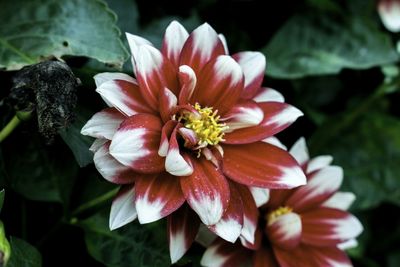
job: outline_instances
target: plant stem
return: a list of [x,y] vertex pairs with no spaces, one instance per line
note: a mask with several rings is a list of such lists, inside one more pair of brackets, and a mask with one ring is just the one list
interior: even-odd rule
[[78,215],[91,209],[97,206],[105,203],[112,199],[116,194],[118,192],[119,188],[117,188],[108,192],[85,203],[81,205],[73,211],[71,212],[71,216],[73,217]]
[[0,143],[10,134],[11,134],[14,129],[19,125],[21,121],[16,114],[11,120],[0,132]]

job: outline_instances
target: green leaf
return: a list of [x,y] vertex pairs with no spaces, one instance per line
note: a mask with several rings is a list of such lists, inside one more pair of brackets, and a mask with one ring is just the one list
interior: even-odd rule
[[14,1],[0,1],[0,66],[9,70],[14,70],[40,61],[45,58],[53,56],[60,57],[64,55],[83,56],[94,58],[102,62],[121,67],[127,57],[127,53],[120,39],[120,32],[116,26],[116,16],[102,0],[89,0],[85,1],[75,0],[66,1],[50,0],[14,0]]
[[40,254],[38,250],[34,247],[25,241],[12,236],[10,240],[11,248],[11,257],[7,267],[42,267],[42,259]]
[[[335,164],[343,167],[345,176],[342,190],[354,192],[357,198],[352,208],[357,209],[368,209],[376,206],[383,202],[387,201],[400,206],[400,181],[399,177],[400,169],[400,120],[381,113],[372,113],[367,115],[361,120],[352,124],[347,130],[341,132],[339,136],[326,145],[318,153],[322,152],[333,156]],[[331,129],[327,128],[322,131],[328,131]]]
[[59,132],[61,137],[71,150],[73,153],[76,160],[80,167],[84,167],[93,162],[93,153],[89,149],[92,143],[93,143],[93,139],[89,137],[82,135],[80,132],[85,123],[90,119],[87,112],[81,109],[77,110],[77,117],[73,124],[71,124],[68,128],[63,130]]
[[129,224],[117,230],[110,231],[108,224],[108,212],[102,212],[87,219],[80,224],[85,229],[85,239],[89,253],[97,260],[109,267],[127,267],[136,266],[134,267],[170,266],[170,261],[167,246],[167,239],[165,235],[165,226],[158,223],[140,225],[137,221]]
[[267,57],[269,63],[266,74],[278,78],[298,78],[311,75],[336,74],[344,68],[359,69],[365,69],[380,65],[387,64],[398,60],[398,56],[388,35],[380,32],[376,25],[370,21],[365,17],[361,17],[354,16],[341,19],[337,17],[332,17],[326,14],[314,15],[308,14],[303,16],[298,15],[291,18],[287,22],[277,33],[263,50]]
[[6,169],[10,179],[10,184],[13,189],[28,199],[42,201],[51,201],[67,203],[69,199],[69,195],[76,176],[78,171],[78,167],[69,152],[62,151],[59,147],[55,147],[55,152],[45,147],[38,139],[34,138],[30,140],[20,140],[23,149],[16,151],[8,151],[6,160]]

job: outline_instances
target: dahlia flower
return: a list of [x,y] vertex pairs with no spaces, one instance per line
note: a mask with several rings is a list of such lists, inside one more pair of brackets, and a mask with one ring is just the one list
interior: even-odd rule
[[181,222],[192,220],[191,212],[195,212],[203,223],[224,239],[234,242],[242,232],[247,232],[248,241],[253,242],[258,213],[255,207],[247,208],[252,204],[250,191],[266,193],[267,188],[291,188],[305,184],[306,179],[299,164],[288,152],[270,144],[276,141],[273,136],[293,123],[302,113],[296,108],[285,103],[282,95],[273,89],[261,87],[266,64],[264,56],[257,52],[242,52],[229,56],[223,36],[219,35],[207,24],[201,25],[189,35],[182,25],[174,20],[166,30],[160,52],[148,41],[138,36],[126,33],[130,48],[135,78],[121,73],[102,73],[95,76],[97,91],[110,107],[95,114],[82,129],[82,134],[97,138],[93,144],[95,166],[104,178],[122,187],[112,204],[110,216],[110,228],[115,229],[129,223],[137,217],[140,223],[150,223],[169,215],[169,242],[172,263],[177,261],[189,247],[194,238],[198,223],[187,225]]
[[400,0],[380,0],[378,3],[378,12],[382,22],[386,29],[392,32],[400,32]]
[[310,160],[303,137],[292,148],[290,152],[298,161],[306,173],[308,181],[306,185],[290,190],[271,190],[267,204],[261,207],[259,226],[256,232],[255,243],[252,247],[242,241],[242,245],[238,242],[234,244],[228,243],[220,239],[215,240],[207,249],[201,261],[203,266],[241,266],[238,262],[252,261],[251,266],[258,267],[271,267],[275,266],[290,267],[296,266],[303,267],[323,266],[328,267],[333,266],[337,267],[352,266],[351,262],[343,250],[357,244],[355,238],[364,230],[358,219],[346,211],[355,199],[354,194],[347,192],[337,192],[342,182],[343,172],[341,167],[330,165],[332,156],[320,156]]

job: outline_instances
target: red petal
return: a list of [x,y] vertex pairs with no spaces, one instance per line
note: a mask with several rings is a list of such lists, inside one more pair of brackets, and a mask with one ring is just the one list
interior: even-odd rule
[[175,108],[177,104],[177,98],[172,91],[167,88],[163,88],[160,93],[160,109],[159,109],[161,117],[163,121],[163,122],[167,122],[172,119],[171,118],[173,114],[172,113]]
[[193,168],[191,158],[184,153],[182,155],[181,153],[177,139],[177,128],[175,128],[172,133],[169,142],[169,147],[166,158],[165,163],[165,168],[167,172],[175,176],[187,176],[193,174]]
[[259,107],[263,110],[264,114],[264,119],[259,125],[252,127],[247,128],[239,129],[233,132],[225,134],[225,139],[224,143],[235,144],[253,143],[254,142],[259,141],[276,134],[283,130],[293,123],[297,118],[303,115],[301,111],[294,107],[290,105],[284,103],[272,102],[266,102],[262,103],[258,103]]
[[305,211],[316,207],[331,197],[339,188],[342,182],[343,178],[343,171],[341,167],[335,166],[329,166],[308,175],[308,179],[307,184],[296,189],[292,194],[287,200],[286,204],[298,212]]
[[267,223],[265,230],[270,240],[274,245],[279,247],[283,249],[287,249],[289,250],[295,248],[301,242],[302,224],[301,217],[295,213],[291,212],[286,214],[281,215],[271,221]]
[[196,102],[203,106],[213,107],[215,111],[218,110],[218,115],[223,115],[231,109],[233,105],[237,102],[243,89],[244,80],[243,77],[243,73],[240,67],[230,56],[221,55],[207,63],[198,76],[198,82],[191,99],[192,104],[196,103]]
[[114,199],[112,203],[110,214],[109,223],[110,230],[114,230],[123,226],[131,222],[137,218],[137,214],[135,206],[135,190],[133,185],[126,186],[122,186],[117,195]]
[[158,110],[159,104],[159,94],[165,87],[169,88],[176,96],[178,88],[176,71],[170,61],[166,58],[154,47],[147,45],[143,45],[139,47],[138,58],[136,63],[137,69],[137,76],[141,93],[144,99],[153,110]]
[[161,135],[161,139],[159,148],[158,153],[160,156],[165,157],[167,154],[169,146],[169,140],[171,135],[173,131],[176,126],[177,122],[172,120],[169,120],[162,128]]
[[199,230],[200,222],[197,215],[187,205],[183,205],[182,207],[168,217],[168,236],[170,256],[172,264],[176,263],[186,252],[190,247],[194,240]]
[[163,55],[167,57],[173,65],[177,68],[179,65],[180,54],[183,46],[187,39],[189,35],[185,28],[177,21],[172,21],[167,28],[163,40],[162,48],[161,50]]
[[117,132],[114,136],[110,146],[110,154],[122,164],[130,167],[137,172],[146,173],[158,173],[164,170],[164,159],[158,155],[158,150],[160,142],[161,130],[161,122],[158,117],[148,114],[137,114],[126,119],[121,125]]
[[84,125],[81,131],[81,134],[86,135],[97,138],[103,138],[111,140],[113,136],[119,127],[119,126],[126,117],[115,108],[107,108],[93,115],[91,119]]
[[241,145],[224,145],[223,171],[228,177],[237,182],[244,185],[280,189],[286,189],[306,184],[306,178],[301,168],[290,154],[286,151],[269,144],[261,142],[256,143]]
[[241,95],[241,98],[248,99],[252,99],[256,94],[258,90],[261,86],[264,76],[266,64],[265,56],[259,52],[253,52],[247,51],[245,52],[241,52],[233,55],[232,57],[238,62],[242,69],[244,74],[245,80],[244,89]]
[[136,194],[136,208],[138,215],[139,222],[142,224],[156,221],[170,214],[179,208],[184,203],[185,199],[181,190],[179,182],[179,178],[170,175],[166,173],[149,177],[145,177],[138,179],[135,186]]
[[274,250],[274,254],[278,262],[280,267],[309,267],[313,266],[317,267],[328,267],[324,265],[318,265],[312,257],[310,253],[304,245],[301,245],[291,250],[284,250],[274,246],[273,248]]
[[111,80],[101,84],[96,90],[108,104],[118,109],[122,113],[127,116],[131,116],[135,114],[142,113],[154,113],[151,109],[146,103],[138,86],[135,82],[123,80]]
[[209,161],[201,157],[200,159],[192,160],[193,166],[193,174],[187,177],[181,177],[181,186],[186,199],[189,204],[192,208],[199,216],[202,222],[207,225],[212,225],[218,222],[227,208],[229,203],[230,196],[229,185],[224,175]]
[[230,182],[230,196],[229,205],[227,209],[221,219],[218,223],[209,227],[209,229],[219,236],[225,240],[229,242],[234,243],[240,235],[242,231],[243,223],[243,215],[244,209],[242,201],[241,196],[235,186]]
[[358,219],[349,213],[338,209],[326,208],[321,207],[301,214],[303,225],[302,242],[313,245],[318,246],[336,245],[350,239],[357,237],[362,232],[363,228]]
[[279,264],[278,264],[272,251],[263,247],[262,247],[253,253],[253,267],[279,267]]
[[204,24],[195,29],[190,35],[182,49],[180,61],[180,65],[187,65],[191,67],[197,74],[208,61],[216,57],[225,53],[223,45],[214,29],[208,24],[204,22]]

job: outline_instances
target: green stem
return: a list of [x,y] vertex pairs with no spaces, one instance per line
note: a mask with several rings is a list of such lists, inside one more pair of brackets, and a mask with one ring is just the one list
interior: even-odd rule
[[21,121],[16,114],[11,120],[0,132],[0,143],[9,135],[10,135],[15,128],[19,125]]
[[[81,205],[78,208],[71,212],[71,216],[73,217],[78,215],[87,211],[95,207],[105,203],[112,199],[116,194],[118,192],[119,188],[117,188],[108,192]],[[71,219],[73,220],[75,218]]]

